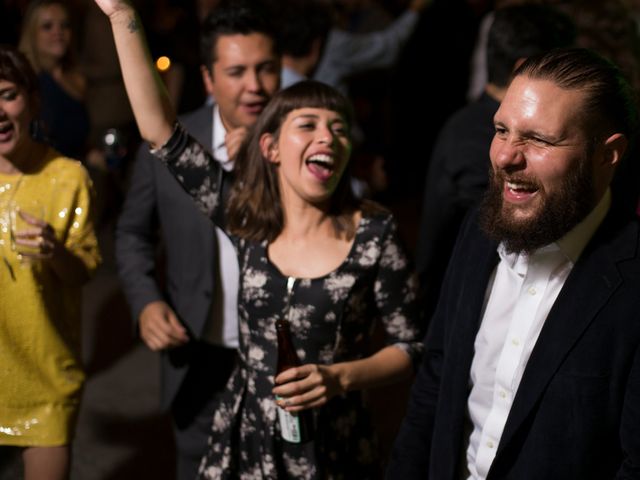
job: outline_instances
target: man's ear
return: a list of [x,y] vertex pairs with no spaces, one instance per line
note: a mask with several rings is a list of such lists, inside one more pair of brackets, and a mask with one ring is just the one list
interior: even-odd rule
[[277,143],[273,134],[269,133],[264,133],[260,138],[259,142],[262,155],[266,159],[270,162],[275,164],[279,164],[279,153]]
[[618,165],[622,158],[628,146],[628,141],[625,135],[621,133],[614,133],[604,141],[603,159],[602,160],[603,164],[614,167]]
[[201,65],[200,68],[202,79],[202,81],[206,91],[209,95],[213,95],[213,82],[212,71],[204,65]]

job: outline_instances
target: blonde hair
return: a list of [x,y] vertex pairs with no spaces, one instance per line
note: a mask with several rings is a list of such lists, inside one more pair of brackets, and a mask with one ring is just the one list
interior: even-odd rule
[[[65,12],[69,21],[71,21],[69,8],[63,0],[34,0],[29,5],[25,13],[21,30],[21,35],[19,43],[19,50],[24,53],[31,63],[34,69],[37,73],[43,70],[40,57],[36,47],[35,39],[39,21],[42,10],[53,5],[59,5]],[[75,56],[71,43],[62,60],[62,67],[66,72],[75,66]]]

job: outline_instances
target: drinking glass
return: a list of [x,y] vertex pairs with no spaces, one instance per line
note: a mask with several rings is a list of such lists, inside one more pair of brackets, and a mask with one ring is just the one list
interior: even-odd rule
[[37,227],[29,223],[25,218],[26,215],[40,219],[45,219],[45,208],[39,199],[29,199],[18,202],[13,201],[9,207],[11,236],[11,245],[22,265],[28,265],[38,260],[32,256],[39,253],[39,247],[34,247],[19,245],[16,241],[16,233],[35,228]]

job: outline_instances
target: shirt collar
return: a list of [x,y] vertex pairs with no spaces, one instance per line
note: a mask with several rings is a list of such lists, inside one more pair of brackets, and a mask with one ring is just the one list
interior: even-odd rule
[[[570,261],[575,264],[582,252],[593,235],[604,219],[611,205],[611,193],[609,188],[605,193],[598,203],[590,213],[570,231],[557,241],[536,250],[531,256],[559,251]],[[505,248],[504,244],[500,243],[498,247],[498,252],[501,260],[507,263],[511,269],[518,271],[525,267],[528,255],[516,253],[508,253]]]
[[571,261],[575,263],[591,238],[606,216],[611,205],[611,193],[608,187],[605,193],[596,206],[585,218],[570,231],[557,241],[560,248]]
[[213,108],[213,149],[214,157],[221,165],[224,170],[229,171],[233,169],[233,162],[229,160],[225,140],[226,133],[227,133],[221,118],[218,105],[216,104]]

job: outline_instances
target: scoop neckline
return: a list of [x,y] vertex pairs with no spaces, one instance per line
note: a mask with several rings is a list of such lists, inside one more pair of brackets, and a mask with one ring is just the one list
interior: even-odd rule
[[293,278],[301,282],[304,281],[310,281],[310,282],[323,280],[340,271],[348,264],[354,254],[359,237],[361,236],[363,231],[362,227],[366,214],[361,210],[361,215],[357,225],[355,234],[352,240],[351,245],[347,254],[340,264],[334,269],[325,274],[314,277],[294,277],[284,274],[276,264],[271,261],[268,251],[268,244],[266,241],[263,245],[266,262],[275,273],[280,277],[285,279],[289,278]]

